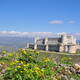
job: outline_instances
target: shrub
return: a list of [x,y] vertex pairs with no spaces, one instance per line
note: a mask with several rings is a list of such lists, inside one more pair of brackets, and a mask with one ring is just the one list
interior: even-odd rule
[[8,68],[7,69],[6,73],[4,75],[4,80],[51,80],[56,79],[54,75],[55,75],[54,71],[53,70],[53,65],[55,68],[56,65],[57,64],[48,58],[45,58],[39,61],[38,58],[39,52],[38,51],[30,50],[22,49],[17,52],[20,54],[20,57],[16,58],[16,60],[12,62]]
[[[9,53],[5,58],[9,60],[7,60],[8,64],[4,62],[0,63],[4,65],[2,67],[0,70],[1,70],[1,73],[3,69],[5,69],[6,72],[5,72],[0,75],[0,79],[3,80],[66,80],[67,77],[67,80],[70,80],[71,78],[75,80],[79,80],[80,78],[80,74],[75,73],[77,72],[69,71],[72,69],[76,69],[73,66],[73,64],[71,60],[73,60],[69,57],[70,58],[66,57],[63,57],[59,63],[56,63],[56,61],[52,59],[45,56],[40,59],[39,58],[40,54],[39,56],[40,52],[36,50],[32,50],[20,49],[20,50],[14,53]],[[4,66],[5,64],[5,68],[4,68],[3,68]],[[7,66],[7,70],[6,68]],[[9,63],[10,62],[12,63]]]

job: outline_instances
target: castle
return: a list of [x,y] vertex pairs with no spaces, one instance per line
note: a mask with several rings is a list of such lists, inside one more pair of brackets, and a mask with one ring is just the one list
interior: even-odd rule
[[60,37],[54,38],[47,38],[39,39],[35,39],[35,43],[33,44],[29,44],[28,47],[29,48],[41,50],[51,51],[62,52],[72,53],[76,53],[77,49],[77,45],[76,40],[72,35],[66,34],[61,35]]

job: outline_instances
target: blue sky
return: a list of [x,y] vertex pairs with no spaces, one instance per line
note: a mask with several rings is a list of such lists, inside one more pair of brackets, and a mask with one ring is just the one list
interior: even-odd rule
[[0,0],[0,31],[10,31],[27,32],[52,32],[56,33],[63,32],[73,33],[80,32],[80,0]]

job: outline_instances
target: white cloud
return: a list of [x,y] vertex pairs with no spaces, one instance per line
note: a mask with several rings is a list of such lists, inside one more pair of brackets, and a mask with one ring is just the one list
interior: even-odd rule
[[75,24],[77,22],[73,21],[69,21],[68,23],[71,24]]
[[[0,36],[4,36],[15,37],[58,37],[62,34],[68,34],[64,32],[60,33],[47,32],[23,32],[11,31],[0,31]],[[75,34],[71,34],[73,35],[77,38],[79,38],[80,40],[80,33],[73,33]]]
[[52,24],[63,24],[63,21],[61,20],[53,20],[48,23]]
[[57,35],[63,35],[68,33],[65,32],[60,32],[62,33],[57,33]]
[[56,34],[51,33],[53,32],[23,32],[11,31],[0,31],[0,36],[19,36],[24,37],[22,36],[29,37],[52,37],[54,35],[55,37]]

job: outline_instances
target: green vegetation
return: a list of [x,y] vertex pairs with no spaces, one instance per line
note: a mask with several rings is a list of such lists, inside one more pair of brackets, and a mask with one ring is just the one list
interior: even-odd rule
[[[6,51],[2,51],[0,55],[0,80],[68,80],[72,79],[76,80],[80,80],[80,76],[79,72],[76,72],[80,70],[80,69],[79,65],[78,67],[75,67],[71,57],[62,57],[59,62],[57,62],[53,59],[52,55],[46,52],[40,52],[37,50],[33,50],[27,49],[29,50],[23,49],[21,49],[15,52],[10,53]],[[72,70],[73,69],[75,70]]]

